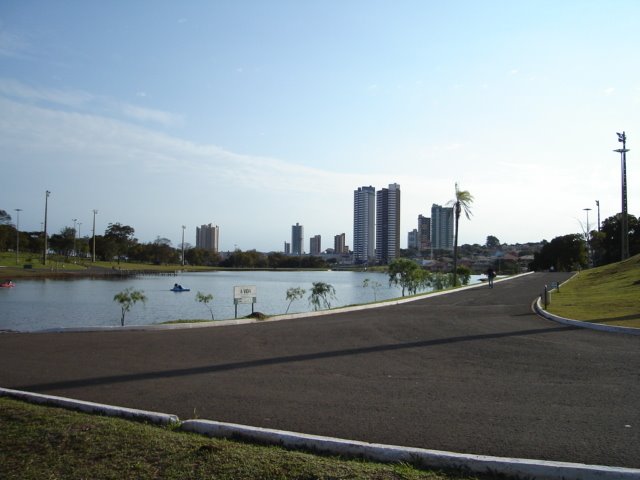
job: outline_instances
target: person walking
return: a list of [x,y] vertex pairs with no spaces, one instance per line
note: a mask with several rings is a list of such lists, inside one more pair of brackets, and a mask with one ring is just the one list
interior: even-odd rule
[[489,268],[486,273],[488,280],[488,282],[489,288],[493,288],[494,280],[494,279],[496,276],[496,275],[495,271],[491,268]]

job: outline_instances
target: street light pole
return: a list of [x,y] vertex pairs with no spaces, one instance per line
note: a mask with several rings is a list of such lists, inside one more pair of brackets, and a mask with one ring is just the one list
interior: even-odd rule
[[93,212],[93,243],[92,261],[94,264],[96,260],[95,255],[95,218],[97,213],[98,215],[98,210],[94,209]]
[[76,255],[76,239],[77,235],[76,234],[77,230],[76,229],[76,225],[77,219],[73,218],[75,219],[72,219],[74,223],[73,234],[74,234],[73,241],[73,251],[75,257]]
[[47,190],[46,189],[45,201],[45,205],[44,228],[44,240],[43,261],[43,265],[46,265],[47,257],[47,252],[48,248],[47,241],[47,226],[48,204],[48,199],[51,192]]
[[19,220],[20,212],[23,209],[17,208],[14,210],[17,212],[16,229],[16,265],[19,264]]
[[590,267],[591,265],[590,244],[589,245],[590,234],[589,215],[589,211],[593,210],[590,208],[585,208],[582,210],[586,211],[586,233],[585,235],[587,251],[588,259],[588,263]]
[[[82,222],[78,222],[78,231],[77,238],[81,240],[81,228]],[[77,254],[77,250],[76,252],[76,256],[78,256]]]
[[621,181],[622,192],[621,237],[622,237],[621,244],[621,260],[625,260],[629,255],[628,232],[627,205],[627,190],[626,167],[626,152],[630,151],[626,147],[626,134],[624,131],[621,133],[617,133],[618,141],[623,144],[623,148],[614,150],[616,152],[621,153],[621,172],[622,176]]
[[183,268],[185,264],[184,249],[185,251],[184,244],[184,234],[186,227],[185,225],[182,225],[182,264]]
[[600,204],[599,200],[595,200],[595,201],[597,208],[597,222],[598,220],[597,227],[599,233],[600,231]]

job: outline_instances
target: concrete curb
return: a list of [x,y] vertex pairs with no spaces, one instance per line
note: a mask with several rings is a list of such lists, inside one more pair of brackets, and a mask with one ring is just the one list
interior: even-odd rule
[[6,396],[22,400],[33,403],[50,405],[92,414],[100,414],[117,417],[130,419],[163,425],[175,424],[179,422],[178,416],[174,415],[113,406],[71,399],[63,397],[39,394],[3,388],[0,387],[0,396]]
[[522,478],[538,478],[564,480],[640,480],[640,469],[635,469],[573,463],[465,454],[443,451],[371,443],[249,426],[205,420],[188,420],[181,423],[176,415],[133,409],[9,389],[0,387],[0,395],[33,403],[50,405],[91,414],[99,414],[165,425],[180,424],[179,430],[206,435],[210,437],[237,439],[256,443],[280,446],[290,449],[301,449],[317,453],[336,455],[348,458],[363,458],[374,461],[391,463],[404,462],[421,468],[461,470],[474,473],[495,473]]
[[640,335],[640,329],[638,328],[617,326],[581,321],[566,318],[555,315],[543,309],[542,307],[541,296],[533,304],[534,311],[539,315],[549,320],[566,325],[577,326],[577,327],[613,333],[621,333],[633,335]]
[[181,430],[202,434],[212,437],[237,439],[280,446],[291,449],[302,449],[320,453],[367,459],[382,462],[405,462],[422,468],[463,470],[474,473],[498,473],[510,476],[564,480],[615,480],[640,479],[640,469],[633,469],[571,463],[463,454],[451,452],[370,443],[298,433],[203,420],[187,420],[181,424]]

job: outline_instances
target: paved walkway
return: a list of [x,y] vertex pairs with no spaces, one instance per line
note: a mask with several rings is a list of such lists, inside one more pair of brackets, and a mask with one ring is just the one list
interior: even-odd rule
[[0,335],[0,386],[121,406],[178,414],[181,419],[201,418],[373,442],[460,452],[640,468],[640,337],[592,331],[556,324],[532,314],[531,303],[545,285],[568,278],[568,274],[537,273],[483,287],[382,308],[310,318],[234,326],[164,331],[131,331]]

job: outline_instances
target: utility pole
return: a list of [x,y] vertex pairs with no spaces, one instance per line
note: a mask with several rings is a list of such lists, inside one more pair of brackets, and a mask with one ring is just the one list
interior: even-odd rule
[[20,213],[23,209],[17,208],[14,210],[17,212],[16,229],[16,265],[19,264],[19,221]]
[[45,205],[44,228],[44,240],[43,261],[43,265],[46,265],[47,257],[48,244],[47,243],[47,226],[48,204],[48,199],[51,192],[47,190],[46,192],[45,201]]
[[92,262],[95,263],[96,259],[95,248],[96,244],[95,237],[95,218],[97,213],[98,215],[98,210],[94,209],[93,212],[93,239],[92,244],[93,242],[92,257]]
[[599,233],[600,231],[600,204],[599,200],[595,200],[595,201],[597,208],[597,229]]
[[186,227],[185,225],[182,225],[182,264],[183,268],[185,264],[184,249],[185,251],[184,244],[184,234]]
[[623,148],[614,150],[616,152],[621,153],[621,177],[622,197],[621,230],[621,260],[624,260],[629,257],[628,231],[627,204],[627,190],[626,167],[626,152],[630,151],[626,147],[626,134],[624,131],[621,133],[617,133],[618,141],[623,144]]

